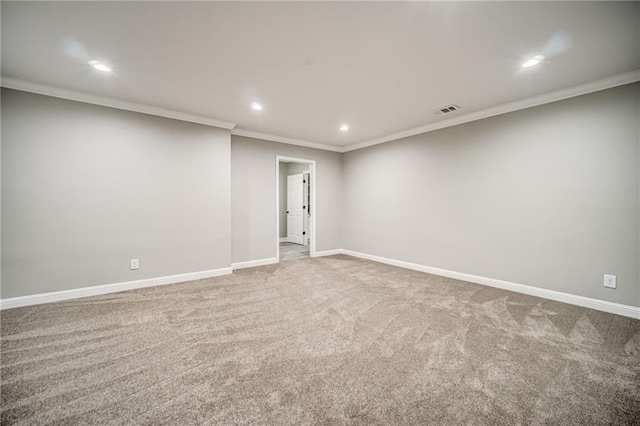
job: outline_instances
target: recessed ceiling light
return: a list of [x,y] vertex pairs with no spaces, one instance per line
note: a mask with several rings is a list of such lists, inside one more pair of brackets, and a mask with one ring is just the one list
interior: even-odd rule
[[257,102],[253,102],[251,105],[251,108],[254,110],[263,110],[262,105]]
[[544,58],[544,56],[540,55],[538,55],[524,62],[522,65],[523,68],[527,68],[532,67],[540,63]]
[[340,126],[340,130],[343,132],[345,132],[349,130],[349,126],[346,124],[344,124]]
[[91,60],[90,62],[89,60],[89,65],[90,65],[96,69],[103,72],[110,72],[112,71],[110,67],[100,62],[95,60]]

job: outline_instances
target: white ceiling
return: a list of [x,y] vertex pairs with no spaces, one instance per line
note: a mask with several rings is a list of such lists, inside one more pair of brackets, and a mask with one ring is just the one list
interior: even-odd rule
[[[453,103],[463,108],[455,114],[466,114],[640,69],[640,7],[638,2],[538,2],[473,2],[395,3],[327,2],[248,3],[124,2],[15,3],[1,2],[2,76],[233,122],[243,129],[339,147],[361,143],[448,118],[434,116],[433,109]],[[111,75],[101,74],[86,64],[91,59],[103,60],[115,70]],[[540,53],[547,58],[540,66],[521,69],[521,62]],[[249,105],[255,100],[265,105],[263,111],[253,111]],[[337,127],[347,122],[352,130],[343,134]]]

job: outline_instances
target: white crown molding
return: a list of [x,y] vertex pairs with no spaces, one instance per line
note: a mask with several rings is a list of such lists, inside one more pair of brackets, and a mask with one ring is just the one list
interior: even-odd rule
[[232,273],[232,268],[228,267],[218,269],[159,277],[119,283],[109,284],[45,293],[2,299],[0,299],[0,310],[60,301],[119,292],[135,289],[172,284],[227,275]]
[[502,289],[584,307],[628,317],[640,319],[640,307],[636,307],[577,295],[547,289],[464,273],[447,270],[378,256],[344,249],[327,251],[327,255],[342,254],[403,268],[473,283]]
[[449,119],[432,123],[382,137],[342,147],[342,152],[347,152],[372,146],[420,134],[458,125],[478,120],[508,113],[570,98],[582,95],[640,81],[640,69],[598,80],[588,83],[544,94],[470,113]]
[[340,147],[312,142],[291,138],[268,134],[249,130],[240,128],[234,128],[231,133],[233,135],[246,137],[293,145],[322,150],[337,152],[342,153],[344,148]]
[[124,101],[113,98],[53,87],[8,77],[1,77],[0,84],[2,87],[44,95],[75,101],[141,113],[194,123],[231,130],[236,126],[236,123],[216,119],[152,106]]
[[236,123],[218,120],[213,118],[184,113],[146,105],[127,102],[112,98],[52,87],[7,77],[2,77],[0,83],[2,87],[35,93],[82,102],[110,107],[212,126],[227,129],[234,135],[311,148],[341,153],[352,151],[420,134],[533,107],[640,81],[640,69],[568,88],[493,107],[421,126],[378,138],[373,139],[346,146],[335,146],[264,133],[236,127]]

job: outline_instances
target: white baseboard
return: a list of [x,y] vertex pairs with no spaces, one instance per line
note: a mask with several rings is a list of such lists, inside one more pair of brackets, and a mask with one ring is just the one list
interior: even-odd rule
[[279,240],[279,242],[288,242],[288,238],[286,237],[281,237]]
[[[507,290],[571,304],[620,315],[640,319],[640,308],[546,289],[448,270],[342,249],[335,249],[316,252],[314,257],[319,257],[343,254],[403,268]],[[233,263],[231,268],[226,268],[167,276],[133,281],[45,293],[4,299],[0,299],[0,310],[40,304],[131,290],[141,288],[171,284],[231,274],[233,270],[278,263],[280,259],[276,257],[251,261]]]
[[314,255],[311,257],[319,257],[330,256],[340,254],[345,254],[345,250],[341,249],[334,249],[332,250],[316,251]]
[[60,301],[85,297],[106,294],[141,288],[172,284],[231,274],[233,269],[228,267],[218,269],[167,276],[103,285],[58,291],[54,292],[8,298],[0,300],[0,310]]
[[232,269],[234,270],[266,265],[277,263],[279,263],[278,257],[274,257],[272,258],[259,259],[257,260],[240,262],[232,263]]
[[333,250],[347,255],[399,267],[474,283],[498,288],[580,306],[633,318],[640,319],[640,308],[602,300],[546,289],[479,276],[442,269],[382,257],[348,250]]

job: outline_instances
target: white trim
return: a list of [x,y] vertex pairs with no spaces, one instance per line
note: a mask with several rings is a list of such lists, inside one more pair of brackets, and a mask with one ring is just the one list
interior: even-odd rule
[[326,250],[320,251],[315,252],[314,256],[311,257],[320,257],[336,255],[345,253],[345,250],[341,249],[334,249],[330,250]]
[[272,264],[279,263],[278,257],[274,257],[272,258],[268,258],[249,261],[240,262],[232,263],[232,269],[235,270],[254,267],[267,265]]
[[281,243],[284,242],[288,242],[288,238],[286,237],[280,237],[280,241]]
[[172,284],[227,275],[232,273],[232,269],[229,267],[218,269],[167,276],[110,284],[51,292],[10,298],[0,300],[0,310],[60,301],[119,292],[135,289]]
[[558,101],[640,81],[640,68],[629,72],[605,78],[591,82],[485,109],[448,119],[428,124],[389,135],[345,146],[338,146],[307,141],[303,140],[264,133],[236,127],[236,123],[151,106],[123,101],[113,98],[95,95],[48,86],[8,77],[2,77],[0,83],[2,87],[35,93],[82,102],[110,107],[217,127],[231,130],[232,135],[241,136],[328,151],[343,153],[396,140],[449,127]]
[[451,278],[497,288],[530,295],[561,302],[580,306],[633,318],[640,319],[640,308],[602,300],[545,289],[517,283],[463,273],[411,263],[343,249],[344,250],[334,250],[347,255],[403,268]]
[[404,138],[478,120],[508,113],[570,98],[627,84],[640,81],[640,69],[598,80],[584,84],[556,91],[477,111],[445,120],[432,123],[400,132],[343,147],[342,152],[347,152]]
[[313,142],[292,138],[263,133],[240,128],[234,128],[231,133],[233,135],[246,137],[281,143],[328,151],[339,152],[339,153],[343,152],[343,148],[341,147]]
[[236,123],[220,120],[214,118],[186,113],[152,106],[148,105],[129,102],[109,97],[91,94],[43,85],[18,79],[6,77],[2,77],[0,83],[2,87],[81,102],[135,112],[190,122],[231,130],[236,126]]
[[310,245],[310,257],[315,257],[316,251],[316,242],[317,238],[316,229],[316,203],[316,182],[317,178],[316,167],[316,161],[312,160],[285,156],[276,155],[275,159],[276,195],[275,203],[276,207],[276,215],[275,219],[276,225],[276,239],[275,243],[276,247],[276,258],[280,259],[280,237],[280,219],[279,215],[280,201],[280,162],[291,162],[309,164],[309,173],[311,177],[311,214]]

